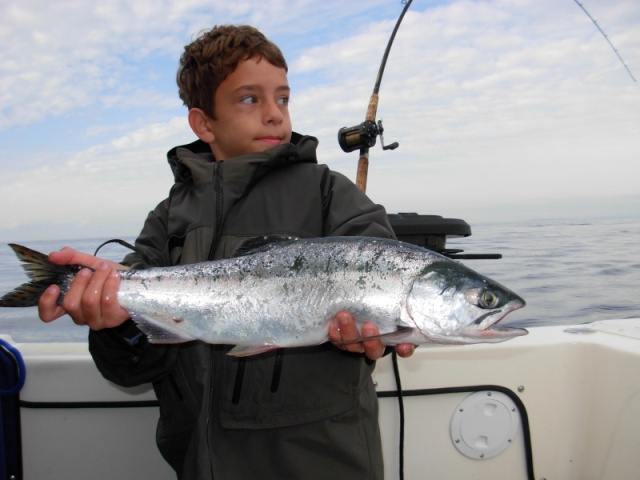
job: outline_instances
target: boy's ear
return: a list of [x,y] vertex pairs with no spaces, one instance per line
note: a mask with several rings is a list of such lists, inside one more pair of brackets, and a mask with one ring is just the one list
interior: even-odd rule
[[202,109],[196,108],[191,108],[188,113],[188,120],[191,128],[198,138],[204,142],[210,144],[214,142],[215,136],[210,127],[210,119],[206,113]]

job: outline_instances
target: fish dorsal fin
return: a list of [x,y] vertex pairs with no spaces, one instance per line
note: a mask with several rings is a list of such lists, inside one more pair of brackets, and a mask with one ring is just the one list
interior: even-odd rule
[[194,338],[185,334],[177,328],[171,328],[167,322],[180,322],[180,319],[170,319],[166,318],[161,321],[143,316],[133,314],[132,318],[136,325],[147,337],[149,343],[156,344],[169,344],[182,343],[193,340]]
[[276,246],[277,246],[299,240],[299,237],[288,235],[273,234],[254,238],[244,241],[234,253],[232,257],[240,257],[268,250]]

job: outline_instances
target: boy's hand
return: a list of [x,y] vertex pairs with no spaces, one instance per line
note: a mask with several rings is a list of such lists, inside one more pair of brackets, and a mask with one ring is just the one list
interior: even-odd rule
[[128,269],[119,264],[105,260],[66,247],[60,251],[50,253],[49,260],[53,263],[60,265],[80,264],[95,270],[83,269],[77,273],[60,306],[56,305],[60,290],[58,286],[53,285],[46,290],[39,300],[38,308],[40,319],[48,323],[68,313],[77,325],[86,325],[95,330],[121,325],[130,315],[118,305],[117,294],[120,282],[120,277],[117,270]]
[[[362,332],[359,333],[354,319],[347,311],[340,311],[332,320],[330,325],[329,336],[332,343],[344,350],[356,353],[364,353],[370,360],[378,360],[384,353],[385,347],[380,339],[370,340],[354,343],[342,344],[342,342],[379,335],[379,331],[376,325],[372,323],[365,323],[362,327]],[[396,351],[399,356],[405,358],[411,356],[415,349],[414,345],[408,343],[396,345]]]

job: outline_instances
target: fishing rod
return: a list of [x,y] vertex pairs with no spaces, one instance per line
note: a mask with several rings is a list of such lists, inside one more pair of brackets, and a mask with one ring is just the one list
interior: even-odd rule
[[358,149],[360,150],[356,179],[356,186],[365,193],[366,189],[369,160],[369,148],[375,145],[377,136],[380,136],[383,150],[394,150],[400,145],[396,142],[384,146],[382,119],[376,122],[376,118],[380,87],[389,54],[397,32],[403,19],[413,0],[403,0],[404,7],[396,23],[386,47],[376,79],[364,121],[357,126],[341,128],[338,132],[338,142],[343,151],[348,153]]
[[[401,23],[413,0],[403,0],[404,7],[398,19],[387,44],[379,69],[367,110],[364,122],[356,126],[341,128],[338,132],[338,142],[343,151],[348,153],[358,149],[360,150],[356,179],[356,186],[365,193],[367,185],[369,148],[375,145],[377,136],[380,136],[383,150],[394,150],[400,145],[396,142],[384,146],[382,119],[376,122],[376,118],[380,87],[389,54],[394,40]],[[397,353],[394,349],[391,354],[396,386],[400,419],[399,460],[399,479],[404,480],[404,405]]]
[[599,31],[603,36],[613,50],[616,55],[622,64],[633,81],[637,82],[636,78],[635,78],[630,69],[626,63],[623,59],[617,48],[613,45],[608,36],[603,30],[598,23],[590,14],[586,9],[583,4],[578,1],[579,0],[574,0],[575,2],[589,18],[594,24]]

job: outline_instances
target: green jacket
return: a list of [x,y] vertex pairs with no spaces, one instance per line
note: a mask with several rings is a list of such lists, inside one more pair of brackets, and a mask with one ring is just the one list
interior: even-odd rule
[[[125,387],[152,381],[160,403],[157,441],[160,451],[182,479],[205,479],[226,480],[268,478],[316,479],[325,478],[382,479],[383,471],[376,395],[370,375],[375,365],[362,356],[344,352],[327,343],[316,347],[280,350],[242,359],[225,355],[230,346],[213,346],[196,341],[175,345],[149,345],[131,321],[115,329],[89,333],[89,346],[98,368],[106,378]],[[316,139],[295,134],[291,144],[217,163],[206,144],[198,142],[169,151],[168,158],[176,180],[169,196],[150,213],[136,244],[139,253],[129,255],[123,263],[156,266],[186,264],[231,256],[244,241],[263,235],[285,235],[307,237],[350,235],[394,237],[383,208],[374,204],[345,177],[316,162]]]

